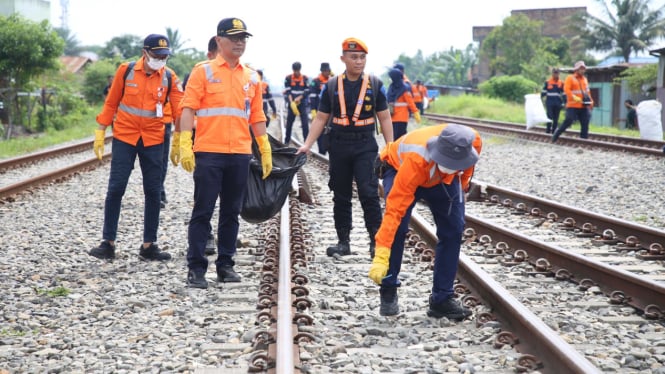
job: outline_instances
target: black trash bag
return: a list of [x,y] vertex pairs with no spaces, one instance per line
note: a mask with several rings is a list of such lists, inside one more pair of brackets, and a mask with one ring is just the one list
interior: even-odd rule
[[252,223],[261,223],[271,218],[280,211],[291,188],[292,181],[297,172],[307,159],[306,154],[296,154],[297,148],[288,147],[268,134],[271,146],[273,166],[271,174],[264,181],[261,161],[261,156],[255,141],[253,143],[253,157],[250,163],[250,169],[246,192],[240,216],[246,221]]

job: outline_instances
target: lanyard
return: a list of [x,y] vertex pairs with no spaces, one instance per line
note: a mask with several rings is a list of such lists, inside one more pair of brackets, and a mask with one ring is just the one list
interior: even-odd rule
[[[352,118],[355,123],[358,120],[362,107],[363,102],[366,92],[369,80],[369,74],[364,74],[364,75],[360,91]],[[346,76],[344,73],[338,80],[338,94],[340,105],[341,118],[345,119],[347,117],[345,99],[343,84],[343,80]]]

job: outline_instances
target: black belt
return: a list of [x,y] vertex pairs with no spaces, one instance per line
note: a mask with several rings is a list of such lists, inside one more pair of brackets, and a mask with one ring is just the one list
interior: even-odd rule
[[353,132],[337,131],[333,131],[329,134],[332,138],[348,140],[358,140],[373,137],[373,131]]

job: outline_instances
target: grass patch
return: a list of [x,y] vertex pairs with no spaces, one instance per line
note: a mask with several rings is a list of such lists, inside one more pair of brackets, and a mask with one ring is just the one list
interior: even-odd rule
[[[499,121],[526,124],[526,117],[524,105],[520,104],[507,102],[497,99],[474,95],[463,95],[459,96],[440,96],[433,102],[428,110],[434,113],[453,115],[474,118],[481,118]],[[639,130],[623,130],[618,127],[598,126],[593,124],[593,117],[589,127],[589,132],[602,134],[628,136],[628,137],[640,137]],[[558,124],[562,123],[565,117],[565,110],[562,110]],[[574,122],[570,128],[580,130],[579,122]],[[543,124],[537,127],[545,127]]]
[[45,295],[49,297],[64,297],[70,294],[70,290],[64,287],[60,286],[54,288],[49,290],[45,289],[40,289],[36,288],[35,291],[36,291],[38,295]]
[[0,140],[0,159],[14,157],[72,141],[78,140],[93,136],[97,125],[95,118],[97,114],[101,110],[101,106],[92,107],[84,113],[78,113],[64,117],[68,127],[62,130],[57,130],[50,128],[45,132],[37,134],[26,135],[13,138],[9,140]]

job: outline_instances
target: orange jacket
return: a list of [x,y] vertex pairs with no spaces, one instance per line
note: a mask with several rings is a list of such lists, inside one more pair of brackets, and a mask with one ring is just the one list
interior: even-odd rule
[[[113,137],[128,144],[136,145],[140,137],[146,147],[163,143],[164,135],[164,118],[156,116],[156,108],[159,102],[163,107],[165,102],[168,82],[164,68],[148,76],[144,71],[144,59],[142,56],[134,65],[134,71],[129,74],[124,82],[124,75],[129,63],[127,62],[120,65],[116,72],[114,80],[101,112],[96,118],[98,123],[105,126],[113,124]],[[183,95],[178,78],[173,71],[169,101],[172,107],[173,112],[177,114],[177,107],[181,100]]]
[[220,55],[212,60],[194,67],[189,78],[182,106],[193,109],[196,115],[196,135],[193,148],[194,152],[228,153],[235,154],[251,154],[252,140],[249,125],[266,121],[263,109],[263,102],[258,74],[253,70],[241,64],[232,69],[229,65]]
[[568,108],[576,108],[580,109],[585,107],[582,102],[576,102],[572,96],[576,96],[582,99],[583,97],[583,93],[586,93],[591,99],[591,103],[590,107],[593,107],[593,100],[591,96],[587,79],[583,76],[574,73],[566,77],[564,84],[564,91],[567,99],[566,106]]
[[414,99],[410,92],[407,90],[395,101],[393,113],[391,115],[392,122],[408,122],[410,112],[413,113],[419,111],[414,102]]
[[415,104],[416,103],[421,103],[427,96],[427,89],[424,85],[420,84],[416,84],[412,86],[412,92]]
[[[443,124],[434,126],[423,127],[406,134],[395,141],[388,144],[380,153],[381,159],[386,161],[397,170],[392,188],[386,200],[385,212],[381,226],[375,237],[377,246],[391,248],[397,229],[409,206],[413,203],[416,190],[420,187],[429,188],[441,183],[448,184],[452,183],[457,174],[446,174],[441,172],[434,161],[430,160],[426,147],[427,141],[433,137],[437,137],[447,125]],[[474,172],[474,166],[464,170],[460,177],[463,191],[468,189],[471,178]],[[482,141],[479,134],[474,130],[476,134],[473,146],[480,155],[482,146]]]

